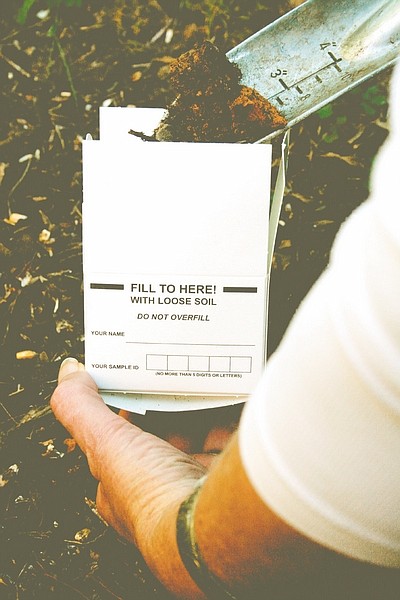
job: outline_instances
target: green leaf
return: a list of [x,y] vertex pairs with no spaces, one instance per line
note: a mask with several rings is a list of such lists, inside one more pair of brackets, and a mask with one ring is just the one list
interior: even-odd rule
[[329,144],[339,139],[339,135],[336,129],[334,130],[323,134],[322,139],[325,142]]
[[387,100],[385,96],[380,94],[378,94],[371,100],[374,105],[378,106],[382,106],[386,104],[387,102]]
[[55,37],[57,32],[57,27],[56,23],[52,23],[46,34],[47,37]]
[[[25,23],[29,12],[36,0],[23,0],[22,5],[19,10],[16,18],[18,23],[22,25]],[[47,0],[46,4],[48,8],[59,8],[63,4],[68,7],[76,6],[80,8],[82,4],[82,0]]]
[[325,119],[331,117],[333,114],[333,109],[332,104],[327,104],[327,105],[318,110],[318,114],[321,119]]
[[375,117],[376,113],[375,108],[370,104],[366,102],[363,102],[362,101],[361,106],[367,116]]
[[24,0],[24,1],[18,12],[17,17],[17,22],[22,25],[25,23],[29,12],[32,6],[35,2],[37,0]]

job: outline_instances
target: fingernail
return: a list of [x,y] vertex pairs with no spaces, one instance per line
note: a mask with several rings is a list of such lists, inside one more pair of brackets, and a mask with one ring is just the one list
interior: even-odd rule
[[61,364],[58,377],[59,381],[68,375],[78,371],[80,370],[80,363],[75,358],[71,357],[66,357]]

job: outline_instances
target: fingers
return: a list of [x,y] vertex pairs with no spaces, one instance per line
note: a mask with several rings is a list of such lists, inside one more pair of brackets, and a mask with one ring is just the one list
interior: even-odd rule
[[149,411],[144,415],[135,414],[122,409],[118,414],[129,422],[138,426],[142,429],[155,435],[165,440],[170,444],[183,452],[190,454],[201,450],[203,439],[205,434],[202,420],[198,411],[178,412],[167,413],[165,412],[155,412]]
[[233,428],[229,427],[216,427],[211,429],[205,439],[203,448],[203,452],[208,453],[217,453],[222,451],[228,442],[231,437],[233,432]]
[[134,415],[129,411],[122,409],[120,409],[118,414],[123,418],[129,422],[134,422]]
[[200,453],[192,454],[192,458],[208,470],[216,459],[218,458],[219,454],[220,453],[213,452],[210,452],[206,453]]
[[[183,413],[180,415],[172,412],[172,415],[162,414],[164,420],[163,425],[163,429],[158,428],[157,435],[165,440],[174,447],[189,455],[204,467],[208,469],[223,449],[229,440],[237,424],[232,424],[227,427],[215,427],[205,434],[205,438],[199,445],[198,440],[193,440],[193,428],[190,430],[191,423],[188,414],[197,418],[201,422],[202,415],[198,411],[194,413]],[[120,410],[118,414],[128,422],[139,425],[144,430],[154,432],[155,426],[153,415],[148,415],[144,416],[124,410]],[[186,436],[181,432],[172,431],[173,427],[180,427],[186,431]],[[183,416],[185,420],[180,422],[178,417]],[[170,420],[172,416],[172,423]]]
[[[120,410],[119,415],[129,422],[135,424],[144,430],[164,439],[176,448],[188,454],[195,455],[199,453],[218,453],[223,449],[233,432],[237,427],[242,406],[238,405],[198,411],[189,411],[166,413],[149,411],[144,415],[134,414],[125,410]],[[208,458],[205,463],[209,464]],[[202,458],[201,463],[205,464]]]

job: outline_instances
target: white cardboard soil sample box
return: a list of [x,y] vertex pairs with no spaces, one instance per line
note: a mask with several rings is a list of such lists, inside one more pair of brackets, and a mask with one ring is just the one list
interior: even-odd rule
[[156,410],[184,410],[223,405],[241,401],[252,392],[262,372],[266,360],[268,236],[271,146],[262,144],[147,142],[128,134],[130,128],[151,133],[164,113],[156,109],[110,108],[100,110],[100,140],[83,141],[83,219],[86,369],[96,381],[106,402],[135,411]]

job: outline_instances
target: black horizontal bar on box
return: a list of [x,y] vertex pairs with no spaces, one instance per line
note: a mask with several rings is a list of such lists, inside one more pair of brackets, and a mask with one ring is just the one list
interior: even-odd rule
[[223,292],[228,293],[257,293],[257,287],[223,287]]
[[101,283],[91,283],[90,285],[90,289],[94,289],[113,290],[124,290],[124,284]]

